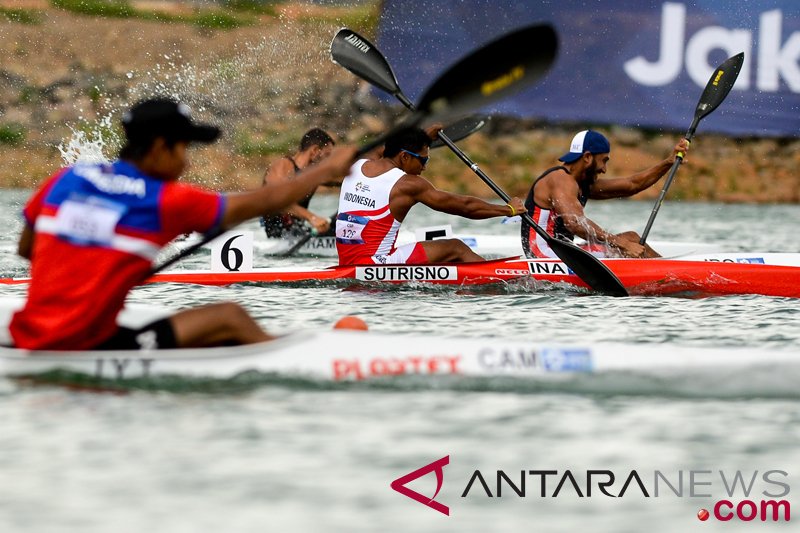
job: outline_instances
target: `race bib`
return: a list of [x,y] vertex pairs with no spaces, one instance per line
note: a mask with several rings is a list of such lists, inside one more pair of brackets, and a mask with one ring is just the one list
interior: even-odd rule
[[340,214],[336,222],[336,241],[345,244],[365,244],[361,234],[369,221],[369,218],[345,214]]
[[117,224],[128,208],[122,204],[95,197],[86,197],[72,196],[61,204],[56,215],[56,232],[58,236],[77,243],[104,246],[110,246]]

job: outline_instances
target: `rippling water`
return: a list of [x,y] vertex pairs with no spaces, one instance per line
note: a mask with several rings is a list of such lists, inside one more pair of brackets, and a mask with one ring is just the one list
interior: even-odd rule
[[[705,395],[702,382],[688,379],[678,385],[643,381],[634,395],[615,393],[615,382],[566,387],[528,387],[499,382],[387,382],[376,385],[330,385],[274,378],[241,387],[99,393],[0,380],[0,531],[112,532],[415,531],[549,531],[637,532],[791,530],[791,522],[698,521],[696,513],[727,497],[721,476],[757,474],[749,498],[740,491],[729,499],[761,501],[779,488],[763,480],[764,471],[783,471],[794,513],[799,513],[800,411],[789,375],[776,396],[770,389],[782,376],[742,375],[721,370],[718,379],[731,383],[728,395]],[[796,349],[800,341],[797,300],[751,296],[693,299],[644,297],[620,299],[556,290],[537,292],[524,285],[469,290],[437,287],[360,287],[303,283],[297,286],[245,285],[219,288],[160,285],[136,289],[130,300],[178,307],[232,299],[246,306],[268,330],[282,332],[303,328],[327,328],[344,313],[363,316],[373,331],[554,341],[612,341],[717,347],[736,346]],[[800,252],[800,207],[667,203],[661,209],[650,239],[710,242],[731,250]],[[435,499],[450,507],[449,518],[388,488],[394,479],[449,454],[442,491]],[[595,480],[591,498],[585,495],[586,471],[610,470],[619,478],[610,492],[617,494],[631,471],[636,471],[650,490],[657,470],[674,482],[683,472],[684,497],[662,491],[658,498],[633,489],[617,499],[601,495]],[[0,220],[7,229],[0,238],[0,276],[25,275],[28,266],[14,256],[20,210],[28,191],[4,191]],[[589,215],[614,230],[642,229],[653,205],[639,202],[601,202],[590,206]],[[408,227],[452,223],[455,231],[494,233],[519,231],[492,221],[475,222],[452,219],[415,206],[408,219]],[[541,497],[540,478],[528,477],[526,496],[518,496],[507,484],[499,498],[495,487],[497,469],[519,483],[521,470],[556,470]],[[325,262],[313,259],[257,258],[257,267]],[[475,470],[481,470],[494,497],[476,488],[461,496]],[[554,498],[556,482],[569,469],[584,494],[581,498],[569,484]],[[436,492],[433,474],[408,485],[426,495]],[[324,196],[313,204],[321,213],[333,212],[335,199]],[[188,259],[181,267],[205,268],[208,253]],[[3,287],[3,295],[24,295],[24,287]],[[694,490],[689,489],[690,470],[696,475]],[[736,392],[747,383],[747,394]]]

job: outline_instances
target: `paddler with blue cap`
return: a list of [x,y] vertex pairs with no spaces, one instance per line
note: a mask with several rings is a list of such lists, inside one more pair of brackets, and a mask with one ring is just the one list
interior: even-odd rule
[[[588,199],[607,199],[629,197],[650,187],[670,170],[678,153],[688,153],[689,143],[685,138],[677,143],[668,157],[651,167],[628,177],[599,179],[600,174],[605,174],[610,157],[611,145],[607,138],[599,132],[589,129],[577,133],[572,140],[569,150],[558,159],[563,163],[548,169],[533,182],[526,199],[525,206],[531,218],[551,235],[570,241],[576,236],[585,240],[587,249],[599,257],[660,257],[649,245],[639,245],[640,235],[634,231],[614,233],[605,230],[583,214]],[[531,226],[522,220],[521,235],[523,249],[527,257],[557,257],[545,240],[538,236]]]

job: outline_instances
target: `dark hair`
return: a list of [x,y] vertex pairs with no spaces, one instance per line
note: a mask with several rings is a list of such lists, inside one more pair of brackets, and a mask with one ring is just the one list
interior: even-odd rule
[[119,158],[130,161],[140,161],[145,157],[152,147],[157,137],[164,138],[166,146],[170,148],[174,147],[180,140],[161,135],[154,135],[143,139],[129,140],[123,145],[119,152]]
[[393,157],[399,153],[403,149],[418,153],[425,147],[429,147],[431,143],[431,139],[424,130],[416,127],[410,127],[404,129],[387,139],[383,153],[384,157]]
[[320,128],[313,128],[306,132],[303,136],[300,142],[299,149],[300,151],[304,151],[314,146],[321,148],[325,147],[327,145],[335,145],[335,142],[329,134]]

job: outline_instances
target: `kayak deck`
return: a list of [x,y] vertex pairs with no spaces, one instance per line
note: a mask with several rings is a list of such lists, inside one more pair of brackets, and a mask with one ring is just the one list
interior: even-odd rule
[[[587,285],[558,259],[527,260],[517,259],[504,259],[477,263],[430,265],[383,265],[341,266],[318,269],[257,269],[247,272],[175,271],[158,274],[148,282],[192,283],[210,285],[222,285],[247,282],[258,283],[323,281],[349,279],[370,283],[403,283],[414,282],[464,286],[513,281],[527,278],[552,284],[564,284],[585,289]],[[667,295],[682,294],[715,295],[754,294],[787,297],[800,297],[800,268],[791,266],[717,261],[695,261],[660,259],[605,259],[604,262],[632,295]]]
[[[487,338],[445,337],[334,330],[296,333],[271,342],[237,347],[184,349],[149,352],[124,351],[104,352],[37,352],[0,348],[0,375],[8,377],[27,377],[56,372],[68,372],[98,380],[123,382],[127,380],[151,381],[176,376],[181,379],[234,379],[247,373],[332,382],[355,382],[392,379],[413,379],[419,384],[464,383],[463,379],[510,379],[518,390],[528,390],[524,384],[543,384],[553,389],[601,390],[610,385],[615,392],[642,392],[642,378],[658,378],[657,382],[682,391],[701,395],[731,392],[730,378],[741,375],[742,387],[746,387],[753,372],[762,372],[771,382],[770,387],[781,387],[791,381],[790,394],[797,395],[796,380],[800,375],[800,352],[757,348],[710,348],[656,344],[597,343],[568,345]],[[489,381],[478,386],[482,390],[493,383],[505,389],[509,383]],[[770,388],[759,393],[776,393],[777,389]],[[646,381],[649,394],[654,381]],[[721,371],[730,379],[719,380]]]
[[[158,273],[146,283],[186,283],[206,285],[224,285],[244,283],[289,283],[346,280],[369,283],[428,283],[461,286],[481,285],[519,280],[532,280],[587,290],[588,286],[558,259],[531,259],[508,258],[472,263],[421,265],[359,265],[355,266],[269,268],[244,271],[175,270]],[[800,297],[800,254],[715,254],[666,259],[602,259],[604,263],[620,280],[631,295],[647,296],[666,295],[687,295],[694,296],[751,294],[795,298]],[[0,278],[0,284],[28,283],[28,278]]]

